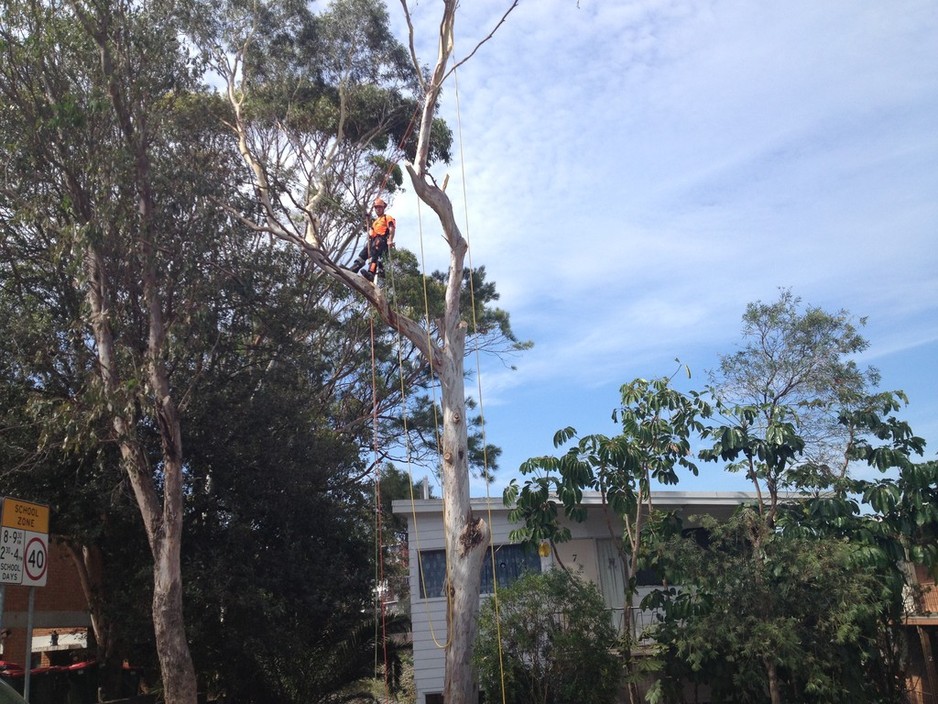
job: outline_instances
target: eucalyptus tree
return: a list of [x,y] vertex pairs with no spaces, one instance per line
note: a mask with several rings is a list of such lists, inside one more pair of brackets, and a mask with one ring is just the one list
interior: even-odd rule
[[[847,474],[844,450],[850,439],[850,430],[838,422],[840,412],[859,406],[875,391],[881,377],[875,367],[861,368],[854,357],[869,348],[869,341],[859,332],[867,319],[857,319],[844,309],[833,312],[805,304],[788,289],[782,289],[777,300],[769,303],[759,301],[748,304],[743,316],[742,347],[738,351],[721,357],[719,370],[711,373],[714,394],[723,409],[732,414],[735,408],[745,415],[744,409],[756,409],[748,418],[738,418],[739,422],[760,432],[777,421],[776,414],[782,410],[805,444],[800,480],[824,484],[841,479]],[[756,482],[760,479],[750,473],[749,478]]]
[[[469,505],[469,460],[464,365],[467,325],[462,307],[465,257],[468,245],[456,223],[451,200],[429,170],[433,159],[445,158],[449,135],[435,115],[444,83],[452,71],[453,35],[458,3],[453,0],[443,2],[436,62],[427,74],[416,55],[410,9],[405,1],[402,6],[410,32],[409,51],[391,36],[384,7],[371,0],[338,1],[315,19],[302,8],[277,4],[227,7],[225,12],[194,17],[192,26],[202,46],[217,46],[215,68],[225,81],[231,109],[231,130],[250,173],[259,213],[244,224],[300,247],[321,271],[365,300],[383,321],[416,348],[441,385],[441,468],[444,501],[448,504],[445,529],[451,602],[444,696],[452,704],[464,704],[475,699],[471,659],[479,600],[481,567],[490,533],[482,518],[473,515]],[[404,158],[415,194],[436,213],[450,252],[441,313],[430,330],[396,306],[385,291],[339,265],[364,225],[367,205],[380,190],[393,188],[396,163]],[[313,36],[329,49],[321,56],[310,48]],[[392,143],[393,125],[401,125],[401,138]],[[505,16],[518,4],[510,1]]]
[[[195,314],[208,294],[199,264],[217,253],[231,227],[207,204],[217,186],[206,177],[227,162],[224,147],[205,133],[203,140],[181,139],[179,115],[195,108],[184,99],[197,88],[185,51],[163,5],[72,4],[6,2],[2,19],[3,59],[0,81],[4,99],[5,161],[13,166],[13,178],[7,177],[4,219],[15,263],[34,259],[72,284],[72,296],[80,301],[80,316],[56,338],[52,353],[62,364],[77,358],[78,387],[72,397],[51,399],[65,428],[58,441],[88,446],[103,432],[118,450],[120,465],[139,509],[152,558],[152,607],[154,634],[168,702],[195,702],[196,682],[183,623],[180,561],[185,467],[180,416],[186,393],[172,384],[174,362],[180,346],[179,325]],[[186,260],[166,256],[166,252],[191,247]],[[193,232],[215,232],[216,238],[195,240]]]

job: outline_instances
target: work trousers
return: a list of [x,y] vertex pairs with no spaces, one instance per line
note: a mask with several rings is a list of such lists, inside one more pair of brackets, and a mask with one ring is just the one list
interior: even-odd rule
[[370,260],[374,266],[369,267],[373,274],[380,268],[384,268],[380,260],[388,250],[388,243],[386,235],[377,235],[370,238],[361,251],[358,256],[358,260],[366,262]]

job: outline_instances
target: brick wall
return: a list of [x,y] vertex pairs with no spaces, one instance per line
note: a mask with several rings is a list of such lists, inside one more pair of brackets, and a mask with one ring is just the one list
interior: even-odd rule
[[[33,619],[34,637],[49,632],[54,629],[62,633],[90,627],[90,621],[87,606],[74,563],[66,550],[50,535],[49,548],[49,560],[47,584],[42,587],[36,587]],[[1,636],[3,647],[2,660],[26,665],[26,631],[29,587],[14,585],[5,585]]]

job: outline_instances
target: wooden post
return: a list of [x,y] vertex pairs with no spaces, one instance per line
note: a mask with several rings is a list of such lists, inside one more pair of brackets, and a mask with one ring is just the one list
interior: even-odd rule
[[922,626],[917,626],[916,629],[919,635],[923,656],[925,674],[929,689],[928,699],[932,702],[938,702],[938,676],[932,650],[931,643],[930,633],[928,629]]

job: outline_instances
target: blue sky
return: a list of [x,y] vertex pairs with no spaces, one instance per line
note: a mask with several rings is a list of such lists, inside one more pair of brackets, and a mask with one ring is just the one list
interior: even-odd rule
[[[495,495],[527,457],[553,452],[552,435],[569,424],[582,433],[617,432],[609,416],[618,403],[618,387],[634,378],[672,374],[678,357],[692,369],[691,387],[700,388],[721,354],[732,353],[740,342],[740,318],[748,302],[775,300],[779,287],[789,287],[807,303],[869,317],[864,332],[872,346],[857,362],[880,369],[883,389],[905,389],[911,400],[904,416],[929,443],[928,459],[938,452],[938,24],[935,0],[806,0],[735,2],[709,0],[523,0],[495,36],[458,73],[458,86],[448,83],[440,111],[461,138],[462,151],[447,168],[450,193],[470,243],[473,266],[485,266],[518,335],[536,346],[513,361],[515,372],[496,360],[483,360],[481,379],[488,440],[503,449]],[[410,189],[392,201],[400,245],[419,252],[421,223],[427,269],[444,269],[449,261],[437,222]],[[463,56],[488,33],[509,4],[506,0],[462,1],[456,28],[456,55]],[[414,7],[418,52],[426,63],[434,61],[438,3],[423,1]],[[699,478],[682,480],[683,490],[748,490],[742,479],[705,465]],[[399,2],[389,2],[389,12],[406,42]]]

